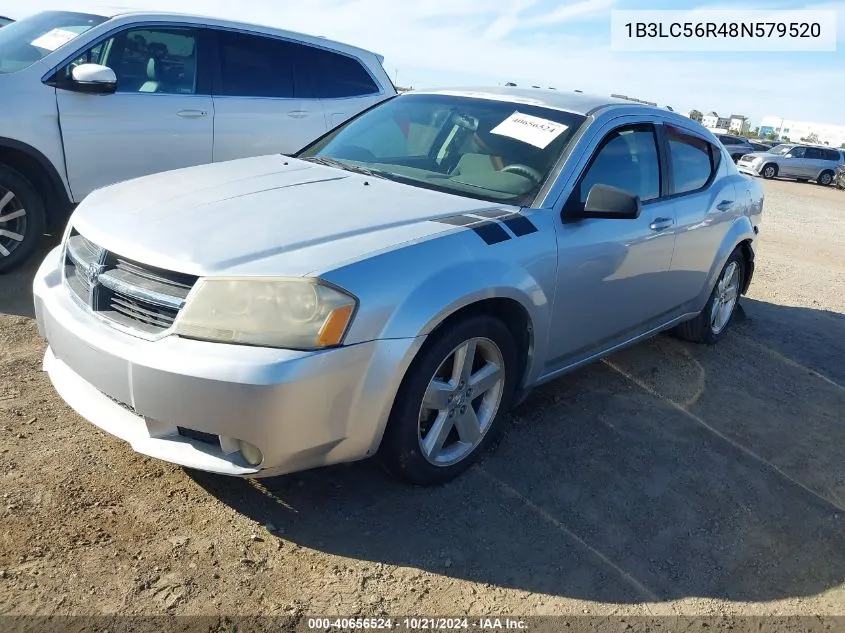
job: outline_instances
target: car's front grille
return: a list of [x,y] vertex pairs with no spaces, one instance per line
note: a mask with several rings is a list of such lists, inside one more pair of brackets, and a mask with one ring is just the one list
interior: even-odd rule
[[66,245],[65,272],[66,283],[72,292],[95,313],[124,327],[148,334],[156,334],[171,327],[175,320],[197,278],[193,276],[145,265],[125,258],[103,249],[73,230]]

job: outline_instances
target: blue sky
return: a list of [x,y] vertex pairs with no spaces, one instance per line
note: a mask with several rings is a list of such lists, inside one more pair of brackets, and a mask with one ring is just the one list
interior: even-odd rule
[[[463,84],[501,84],[507,81],[605,94],[620,93],[670,106],[685,113],[692,109],[750,115],[755,126],[764,114],[845,125],[845,1],[775,1],[738,3],[699,0],[685,5],[667,0],[308,0],[119,0],[120,5],[197,13],[263,23],[349,42],[384,54],[386,70],[402,84],[418,87]],[[745,53],[615,53],[610,51],[610,11],[614,9],[665,9],[738,8],[748,9],[835,9],[838,14],[837,52]],[[2,9],[15,19],[48,8],[78,9],[98,3],[65,0],[3,0]]]

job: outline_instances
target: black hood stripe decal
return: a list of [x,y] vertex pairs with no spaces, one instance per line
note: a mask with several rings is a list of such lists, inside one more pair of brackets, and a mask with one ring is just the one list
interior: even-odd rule
[[512,239],[511,234],[517,238],[537,232],[537,228],[530,219],[520,213],[496,209],[491,209],[472,213],[439,218],[431,221],[458,227],[464,227],[471,230],[481,237],[489,246]]

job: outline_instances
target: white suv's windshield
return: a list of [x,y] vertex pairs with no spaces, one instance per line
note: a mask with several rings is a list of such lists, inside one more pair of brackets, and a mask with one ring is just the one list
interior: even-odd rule
[[785,144],[781,144],[775,146],[767,152],[771,154],[776,154],[780,155],[785,154],[791,150],[795,146]]
[[12,23],[0,29],[0,73],[10,73],[25,69],[91,28],[107,20],[105,17],[81,13],[52,11],[37,14]]
[[545,181],[567,143],[585,119],[582,115],[536,106],[490,99],[440,95],[408,94],[384,103],[343,125],[298,155],[302,159],[367,173],[417,186],[485,200],[523,204],[531,200]]

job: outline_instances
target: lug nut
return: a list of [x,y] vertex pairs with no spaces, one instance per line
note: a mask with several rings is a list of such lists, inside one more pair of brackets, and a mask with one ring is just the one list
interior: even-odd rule
[[466,406],[464,405],[465,406],[461,406],[460,411],[461,414],[464,414],[466,411]]

